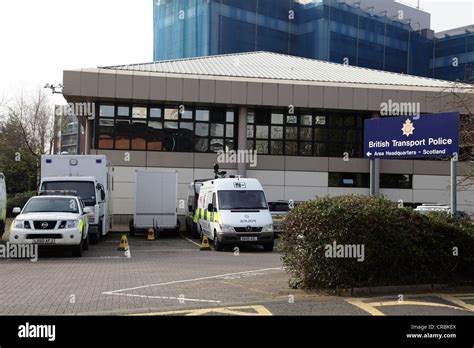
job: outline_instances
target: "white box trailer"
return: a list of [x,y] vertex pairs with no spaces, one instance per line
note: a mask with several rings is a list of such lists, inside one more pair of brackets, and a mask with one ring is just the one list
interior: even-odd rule
[[177,171],[155,171],[137,170],[135,176],[135,206],[134,217],[130,224],[130,232],[133,236],[136,230],[147,230],[152,228],[156,231],[161,230],[174,230],[179,233],[180,224],[178,220],[177,211],[178,179]]
[[0,220],[0,237],[2,236],[5,231],[6,224],[7,204],[7,195],[6,190],[5,177],[3,173],[0,173],[0,215],[1,213]]
[[89,215],[90,235],[93,241],[98,241],[101,236],[105,236],[112,227],[113,221],[111,191],[113,190],[113,170],[105,155],[43,155],[41,158],[41,181],[39,191],[51,191],[53,195],[55,191],[75,191],[77,195],[81,197],[86,205],[92,208],[93,212]]

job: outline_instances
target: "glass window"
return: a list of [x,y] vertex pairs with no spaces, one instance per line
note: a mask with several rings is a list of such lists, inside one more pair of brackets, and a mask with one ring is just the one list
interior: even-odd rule
[[285,144],[285,149],[286,155],[291,155],[296,156],[297,154],[297,142],[295,142],[287,141]]
[[209,121],[209,110],[196,110],[196,121]]
[[232,124],[227,124],[226,127],[226,137],[229,138],[233,138],[234,136],[234,125]]
[[256,126],[256,138],[263,139],[268,139],[269,135],[269,127],[267,126]]
[[254,112],[248,112],[247,118],[247,122],[248,124],[252,124],[255,123],[255,116]]
[[300,119],[300,124],[303,126],[312,126],[313,124],[313,122],[312,115],[302,115]]
[[298,127],[286,127],[286,139],[289,140],[297,140]]
[[[186,129],[192,131],[194,130],[194,124],[191,122],[180,122],[180,128],[182,129]],[[192,137],[192,134],[191,135]]]
[[283,142],[281,141],[271,141],[271,149],[270,153],[274,155],[283,155]]
[[317,141],[327,141],[327,135],[328,133],[326,128],[315,128],[314,131],[314,140]]
[[98,148],[101,149],[113,149],[114,144],[113,143],[114,124],[114,120],[112,119],[100,119],[99,122],[99,135]]
[[114,117],[115,115],[115,109],[114,105],[100,105],[100,117]]
[[283,139],[283,127],[281,126],[272,126],[271,129],[271,138],[274,139]]
[[235,146],[235,141],[232,139],[226,139],[225,144],[229,151],[230,150],[234,150],[236,149]]
[[226,122],[233,123],[234,123],[235,115],[234,111],[227,111],[226,114]]
[[254,136],[254,126],[252,125],[248,125],[247,128],[247,138],[253,138]]
[[195,138],[195,151],[198,152],[208,152],[209,148],[209,139],[207,138]]
[[256,142],[256,150],[258,154],[268,154],[269,150],[268,143],[268,141],[264,141],[258,140]]
[[178,120],[179,118],[179,110],[176,108],[165,108],[164,116],[165,120]]
[[380,188],[393,189],[412,189],[412,176],[410,175],[398,174],[381,174],[380,179]]
[[193,111],[191,110],[186,109],[182,112],[181,117],[182,119],[191,120],[193,119]]
[[216,137],[224,137],[224,125],[222,124],[211,124],[211,136]]
[[214,152],[216,152],[224,149],[224,139],[222,138],[214,138],[210,140],[210,150]]
[[306,127],[302,127],[300,130],[300,137],[302,141],[311,141],[312,139],[312,128]]
[[163,127],[161,122],[153,121],[149,121],[148,124],[148,150],[151,151],[161,151],[162,149],[162,129]]
[[314,156],[321,157],[326,157],[328,156],[327,149],[327,144],[323,143],[314,143]]
[[316,116],[315,119],[315,124],[318,125],[326,125],[326,116]]
[[[167,129],[178,129],[178,122],[171,122],[167,121],[169,122],[164,122],[164,128]],[[166,120],[166,115],[165,118]]]
[[288,115],[286,118],[287,123],[290,124],[297,124],[297,116],[295,115]]
[[328,178],[328,187],[350,187],[369,188],[370,178],[369,174],[363,173],[329,173]]
[[247,140],[247,150],[254,150],[254,141],[252,140]]
[[195,135],[201,137],[205,137],[209,136],[209,124],[205,123],[196,123]]
[[150,118],[161,118],[162,116],[162,112],[161,108],[150,108]]
[[132,116],[132,118],[137,119],[146,119],[147,117],[147,108],[145,107],[133,107]]
[[283,114],[272,114],[271,117],[271,123],[274,124],[283,124],[284,116]]
[[211,122],[222,123],[224,123],[226,119],[226,117],[225,110],[219,109],[213,109],[211,113],[211,119],[210,117]]
[[117,120],[116,122],[115,133],[115,149],[122,150],[129,150],[130,148],[130,121],[128,120]]
[[117,116],[120,117],[129,117],[130,115],[130,107],[126,106],[118,106],[117,111]]
[[308,142],[301,142],[300,145],[300,155],[307,156],[311,156],[312,154],[312,143]]

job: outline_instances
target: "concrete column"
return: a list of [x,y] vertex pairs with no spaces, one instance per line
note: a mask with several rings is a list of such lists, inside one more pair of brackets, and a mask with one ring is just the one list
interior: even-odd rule
[[[245,106],[239,106],[238,119],[238,139],[237,150],[246,150],[247,146],[247,120],[248,108]],[[247,163],[238,163],[238,175],[246,177]]]
[[93,121],[87,120],[85,122],[85,140],[84,153],[85,155],[89,155],[90,154],[91,142],[92,126],[93,128]]

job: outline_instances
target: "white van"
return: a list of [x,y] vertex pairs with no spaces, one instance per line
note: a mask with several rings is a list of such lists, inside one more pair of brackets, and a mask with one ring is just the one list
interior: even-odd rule
[[0,173],[0,215],[1,213],[0,220],[0,239],[3,234],[4,234],[5,230],[6,222],[6,213],[7,195],[6,190],[5,177],[3,173]]
[[41,175],[40,192],[46,191],[55,192],[74,191],[84,202],[86,206],[91,208],[92,213],[88,214],[90,229],[91,241],[98,242],[101,237],[107,235],[113,225],[112,204],[111,193],[113,189],[113,170],[111,165],[105,155],[43,155],[41,158]]
[[210,180],[203,183],[200,189],[197,209],[196,213],[198,217],[198,228],[201,236],[206,235],[214,242],[215,251],[222,251],[224,246],[246,244],[263,245],[265,251],[272,251],[274,246],[274,236],[272,219],[263,189],[258,179],[226,178]]

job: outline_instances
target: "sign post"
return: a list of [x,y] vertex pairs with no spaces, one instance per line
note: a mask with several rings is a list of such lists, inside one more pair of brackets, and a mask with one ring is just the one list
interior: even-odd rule
[[427,158],[451,158],[451,208],[453,215],[456,211],[457,200],[456,179],[456,166],[458,158],[459,144],[459,113],[441,113],[435,114],[423,115],[416,119],[410,116],[369,119],[365,120],[364,139],[364,157],[370,159],[370,194],[375,196],[375,159],[404,159]]
[[451,159],[451,183],[450,188],[451,190],[450,194],[451,200],[451,213],[454,217],[457,211],[457,166],[458,154],[454,153]]

